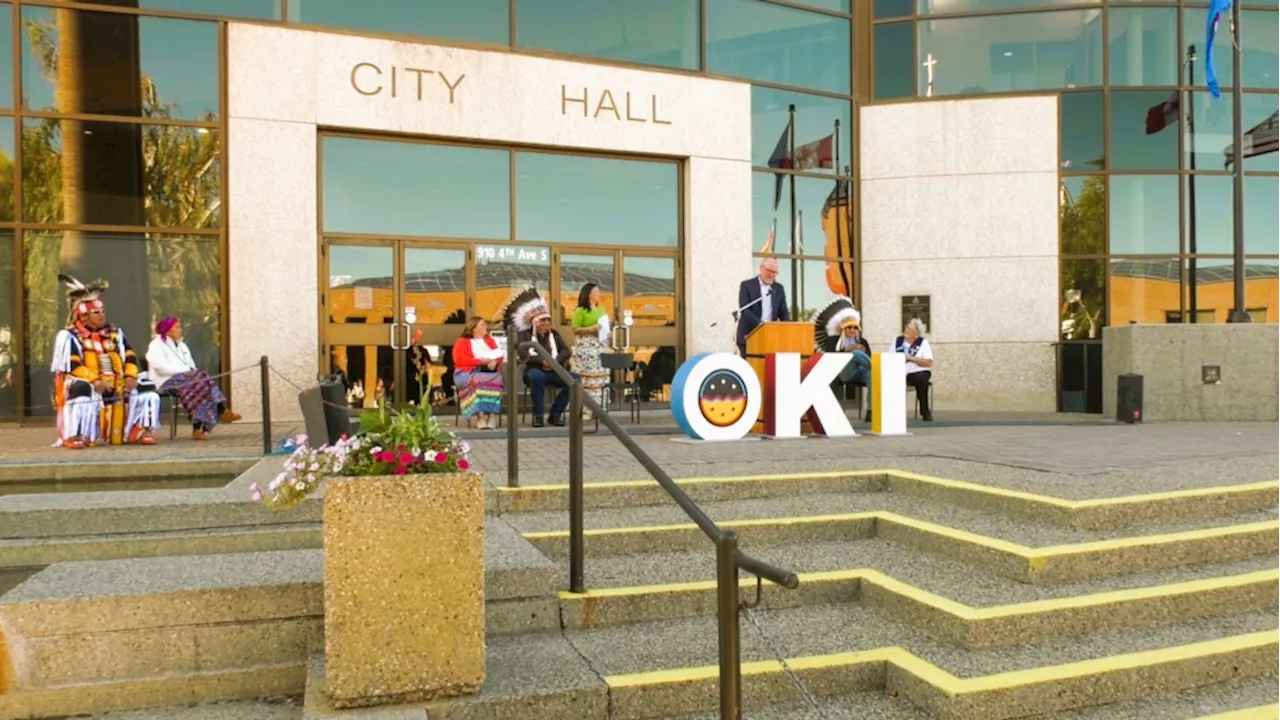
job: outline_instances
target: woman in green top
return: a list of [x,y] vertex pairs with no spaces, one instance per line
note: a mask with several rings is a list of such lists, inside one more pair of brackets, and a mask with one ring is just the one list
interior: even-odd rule
[[595,283],[587,283],[582,288],[579,295],[577,307],[572,318],[572,326],[575,337],[573,353],[573,369],[581,377],[584,389],[600,404],[604,404],[604,391],[608,381],[608,371],[601,367],[600,354],[607,350],[607,345],[599,336],[601,319],[607,314],[600,304],[600,291]]

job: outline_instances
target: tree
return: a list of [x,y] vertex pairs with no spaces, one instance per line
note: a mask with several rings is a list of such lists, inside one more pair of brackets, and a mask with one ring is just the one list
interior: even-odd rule
[[1106,223],[1106,188],[1102,176],[1089,176],[1083,180],[1078,196],[1073,200],[1064,182],[1061,187],[1060,220],[1062,266],[1062,293],[1061,332],[1064,339],[1098,338],[1101,325],[1105,324],[1107,262],[1103,259],[1070,259],[1071,256],[1090,255],[1098,256],[1105,253]]

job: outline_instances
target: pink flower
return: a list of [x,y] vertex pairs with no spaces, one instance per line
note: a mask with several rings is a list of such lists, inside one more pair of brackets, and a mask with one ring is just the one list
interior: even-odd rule
[[252,499],[256,502],[261,502],[263,497],[260,489],[258,485],[254,482],[249,488],[251,492]]
[[435,458],[435,462],[441,464],[448,462],[448,457],[447,453],[441,452],[436,454]]
[[394,468],[394,474],[399,475],[403,475],[407,474],[407,467],[403,465]]
[[407,465],[411,463],[414,458],[410,453],[406,452],[402,452],[399,456],[398,461],[401,465]]
[[458,468],[461,470],[465,470],[469,469],[469,462],[465,459],[460,459],[458,462]]

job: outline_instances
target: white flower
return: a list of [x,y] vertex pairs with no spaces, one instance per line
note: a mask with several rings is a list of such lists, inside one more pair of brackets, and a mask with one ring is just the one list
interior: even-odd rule
[[300,491],[305,491],[306,486],[303,482],[299,480],[293,484],[295,488]]
[[314,472],[320,469],[320,465],[318,461],[314,461],[310,464],[309,471]]
[[377,453],[382,452],[382,450],[381,446],[374,446],[374,447],[370,449],[370,453]]
[[269,483],[269,489],[273,492],[277,491],[287,480],[285,473],[281,473]]

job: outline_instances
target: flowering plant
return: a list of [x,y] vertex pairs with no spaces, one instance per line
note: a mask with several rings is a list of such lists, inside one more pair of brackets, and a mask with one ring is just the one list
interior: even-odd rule
[[469,470],[469,444],[457,438],[432,415],[429,405],[424,404],[411,411],[398,413],[390,411],[384,401],[375,409],[366,410],[360,416],[360,430],[355,436],[343,438],[335,444],[313,447],[301,435],[294,453],[285,461],[284,470],[263,489],[255,483],[250,489],[254,500],[274,509],[286,508],[298,504],[317,489],[326,476],[362,477],[435,473],[453,473]]

